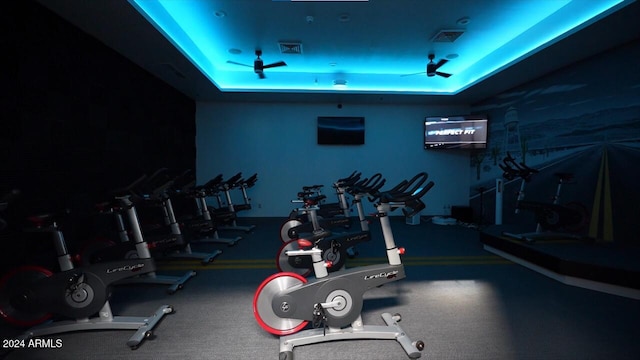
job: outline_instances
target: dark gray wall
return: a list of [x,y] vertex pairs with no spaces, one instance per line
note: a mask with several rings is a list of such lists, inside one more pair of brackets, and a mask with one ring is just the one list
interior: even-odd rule
[[160,167],[179,169],[194,168],[195,158],[195,103],[101,43],[63,20],[40,5],[29,1],[19,1],[12,11],[3,11],[1,22],[5,36],[1,38],[5,66],[3,70],[2,123],[0,133],[1,165],[0,188],[21,187],[25,198],[36,205],[48,201],[60,202],[82,193],[100,193],[127,183],[145,172],[151,172]]
[[92,202],[103,200],[107,191],[125,185],[142,175],[163,167],[175,170],[195,169],[195,103],[103,44],[60,18],[40,5],[31,1],[18,1],[0,14],[0,26],[4,35],[0,39],[3,63],[1,74],[3,90],[0,99],[0,193],[16,187],[22,191],[22,196],[11,210],[18,217],[39,212],[58,212],[62,209],[73,209],[76,220],[85,220]]

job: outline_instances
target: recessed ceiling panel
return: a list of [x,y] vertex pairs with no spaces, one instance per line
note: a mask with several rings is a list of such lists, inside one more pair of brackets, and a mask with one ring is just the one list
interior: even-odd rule
[[[505,2],[478,0],[415,0],[340,2],[302,2],[235,0],[130,0],[128,1],[221,91],[282,92],[329,92],[454,95],[552,44],[634,1],[632,0],[516,0]],[[434,54],[434,63],[442,62],[437,71],[453,75],[446,77],[426,73],[429,54]],[[446,34],[456,34],[448,41],[441,41]],[[283,61],[287,66],[269,66]],[[261,50],[260,59],[256,55],[255,50]]]

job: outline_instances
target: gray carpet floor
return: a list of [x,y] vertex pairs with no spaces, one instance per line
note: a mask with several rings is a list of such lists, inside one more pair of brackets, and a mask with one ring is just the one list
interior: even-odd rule
[[[423,220],[419,225],[406,225],[403,218],[392,218],[392,226],[397,244],[408,249],[403,259],[408,278],[366,292],[362,316],[365,324],[382,325],[381,312],[400,313],[402,317],[400,324],[411,338],[425,342],[422,359],[640,359],[640,301],[565,285],[488,253],[481,248],[477,230],[460,226],[439,226]],[[199,273],[174,295],[166,294],[164,286],[125,286],[115,288],[111,301],[114,315],[149,316],[162,304],[172,305],[176,312],[165,317],[152,336],[135,351],[125,345],[132,331],[98,331],[67,333],[48,337],[60,341],[62,347],[54,349],[22,349],[3,354],[9,359],[278,359],[279,339],[265,331],[255,321],[252,311],[253,294],[263,279],[276,272],[275,257],[281,243],[278,237],[280,218],[239,219],[257,225],[254,233],[246,234],[236,246],[206,245],[193,246],[199,250],[223,249],[224,253],[212,264],[205,266],[192,262],[158,262],[163,274],[180,274],[191,268]],[[389,340],[359,340],[332,342],[296,347],[293,355],[300,360],[389,360],[409,359],[397,342]],[[374,222],[372,226],[373,240],[358,247],[358,258],[346,262],[349,267],[384,261],[384,248],[379,227]],[[0,324],[0,337],[4,344],[18,334],[19,330]]]

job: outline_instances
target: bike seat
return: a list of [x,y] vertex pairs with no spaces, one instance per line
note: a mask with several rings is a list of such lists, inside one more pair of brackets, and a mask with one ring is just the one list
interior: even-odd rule
[[54,221],[53,218],[53,214],[47,213],[46,214],[42,214],[30,216],[26,219],[34,225],[38,226],[42,226],[44,224],[51,223]]
[[325,195],[322,195],[318,196],[305,198],[305,205],[308,206],[318,205],[320,201],[326,198],[326,196]]
[[303,199],[309,196],[314,194],[314,192],[310,191],[304,191],[302,192],[298,192],[297,196],[299,199]]
[[303,186],[303,188],[302,188],[304,192],[313,191],[320,189],[324,186],[322,185],[313,185],[311,186]]

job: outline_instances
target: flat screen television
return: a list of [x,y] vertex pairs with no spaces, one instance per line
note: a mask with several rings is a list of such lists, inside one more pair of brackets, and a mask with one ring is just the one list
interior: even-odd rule
[[365,142],[365,117],[331,117],[319,116],[317,119],[317,143],[320,145],[363,145]]
[[488,125],[488,118],[483,115],[461,115],[459,116],[429,116],[425,118],[424,125],[424,149],[485,149],[487,145]]

